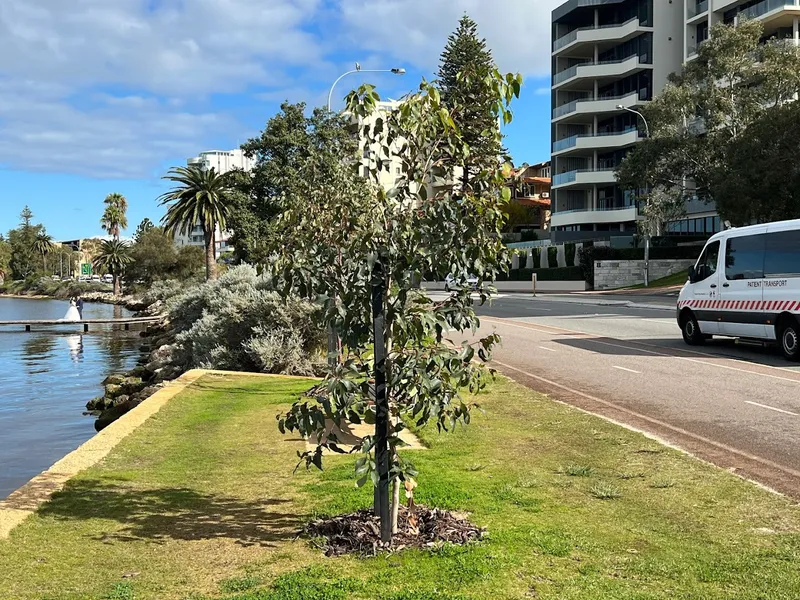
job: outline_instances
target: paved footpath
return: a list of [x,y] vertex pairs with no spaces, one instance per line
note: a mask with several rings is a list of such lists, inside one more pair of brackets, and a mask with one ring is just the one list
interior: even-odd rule
[[509,294],[478,310],[482,317],[481,335],[496,329],[504,339],[494,358],[498,370],[529,386],[561,400],[654,435],[714,463],[800,499],[800,365],[786,362],[775,349],[737,345],[731,340],[716,340],[698,349],[684,345],[675,320],[674,297],[649,298],[552,296],[535,297]]

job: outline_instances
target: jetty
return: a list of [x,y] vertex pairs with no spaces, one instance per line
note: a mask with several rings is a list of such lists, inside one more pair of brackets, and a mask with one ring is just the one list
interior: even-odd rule
[[89,332],[89,325],[97,325],[110,324],[123,326],[125,330],[129,330],[131,325],[146,324],[159,322],[163,317],[154,316],[152,317],[108,318],[109,319],[88,319],[77,321],[69,321],[61,319],[49,320],[20,320],[4,321],[0,320],[0,327],[11,326],[24,326],[26,332],[30,332],[33,326],[51,327],[56,326],[68,326],[83,325],[83,332]]

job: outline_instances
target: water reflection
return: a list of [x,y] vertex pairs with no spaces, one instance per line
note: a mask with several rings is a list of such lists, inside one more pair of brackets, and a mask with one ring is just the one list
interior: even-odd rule
[[31,334],[27,336],[22,345],[22,358],[27,374],[34,375],[47,372],[46,363],[54,354],[54,350],[56,346],[56,340],[53,336],[44,334]]
[[66,342],[69,349],[71,359],[73,363],[77,363],[81,362],[84,350],[83,339],[83,335],[78,334],[74,335],[70,335],[66,337]]

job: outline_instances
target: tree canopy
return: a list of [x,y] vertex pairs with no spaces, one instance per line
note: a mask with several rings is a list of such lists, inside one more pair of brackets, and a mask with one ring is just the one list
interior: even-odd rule
[[[770,195],[754,193],[749,199],[758,206],[747,208],[741,189],[754,187],[756,173],[752,167],[743,168],[741,149],[776,148],[776,140],[762,137],[766,135],[789,136],[791,128],[780,130],[764,126],[773,116],[789,117],[794,111],[783,112],[781,108],[793,101],[800,88],[800,49],[782,40],[769,40],[762,44],[763,26],[759,21],[741,21],[737,27],[718,24],[711,28],[711,36],[699,49],[697,58],[686,63],[679,74],[673,76],[661,94],[642,110],[648,120],[651,136],[635,147],[622,162],[617,174],[621,185],[627,189],[635,190],[644,198],[656,190],[666,206],[695,198],[709,202],[714,200],[721,216],[735,224],[749,223],[753,218],[790,218],[799,216],[791,202],[782,203],[784,210],[775,210]],[[782,187],[778,195],[791,194],[790,188]],[[791,146],[791,139],[777,144]],[[738,180],[740,187],[729,185]]]

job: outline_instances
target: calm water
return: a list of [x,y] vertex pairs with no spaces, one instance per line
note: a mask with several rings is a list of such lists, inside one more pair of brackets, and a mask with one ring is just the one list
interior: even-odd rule
[[[0,500],[94,435],[94,417],[82,415],[87,401],[103,393],[102,380],[108,375],[128,370],[135,365],[141,343],[137,330],[126,332],[118,326],[92,325],[89,333],[84,334],[79,323],[40,329],[27,333],[22,326],[0,326]],[[67,301],[0,298],[0,320],[61,319],[67,313]],[[87,303],[84,308],[84,319],[129,316],[129,312],[117,306]]]

